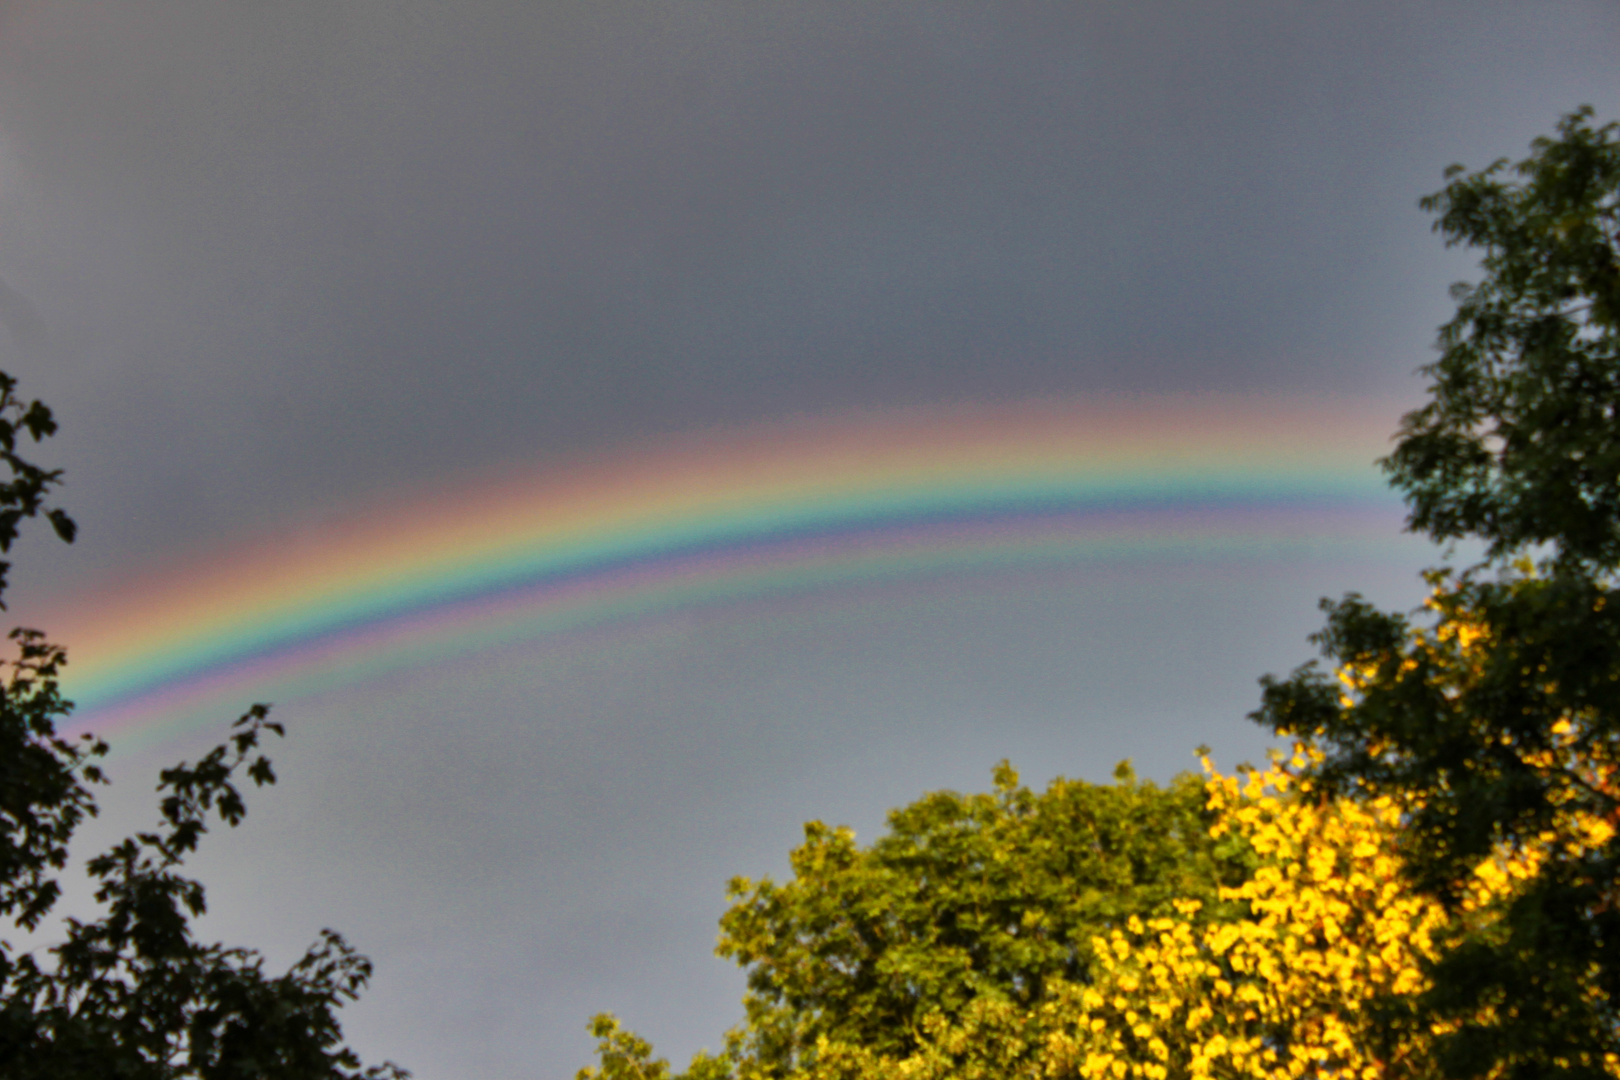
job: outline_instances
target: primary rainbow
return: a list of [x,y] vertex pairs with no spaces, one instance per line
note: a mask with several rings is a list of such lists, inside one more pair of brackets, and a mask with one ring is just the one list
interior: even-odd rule
[[1339,550],[1395,543],[1398,505],[1373,467],[1397,413],[1386,404],[1247,398],[1071,400],[946,408],[795,421],[668,440],[606,456],[478,481],[360,513],[337,525],[239,546],[43,612],[40,621],[71,648],[63,689],[79,704],[73,728],[151,739],[266,697],[281,700],[483,648],[700,607],[748,603],[823,589],[970,571],[1112,559],[1185,559]]

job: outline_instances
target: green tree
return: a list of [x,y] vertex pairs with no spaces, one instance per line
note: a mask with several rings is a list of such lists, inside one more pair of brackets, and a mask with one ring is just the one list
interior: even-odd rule
[[1479,565],[1433,572],[1434,598],[1421,618],[1379,611],[1355,595],[1324,604],[1328,625],[1316,638],[1326,656],[1353,673],[1348,688],[1312,665],[1266,684],[1258,719],[1279,733],[1309,738],[1327,753],[1319,776],[1342,792],[1397,795],[1410,807],[1402,849],[1418,885],[1455,904],[1471,866],[1494,852],[1536,855],[1540,870],[1485,929],[1450,944],[1419,1007],[1423,1016],[1459,1025],[1440,1045],[1440,1063],[1450,1076],[1599,1076],[1620,1072],[1620,836],[1620,597],[1616,593],[1620,554],[1620,125],[1595,126],[1588,107],[1566,117],[1515,166],[1499,161],[1476,173],[1453,166],[1444,189],[1423,201],[1448,243],[1480,248],[1482,281],[1454,287],[1457,315],[1440,330],[1440,359],[1423,369],[1430,381],[1428,403],[1405,417],[1395,449],[1383,464],[1411,507],[1409,526],[1440,541],[1482,540],[1486,558]]
[[[867,847],[859,846],[850,830],[809,822],[804,843],[791,853],[792,878],[786,882],[733,880],[717,952],[747,969],[746,1021],[729,1035],[721,1057],[699,1057],[684,1076],[697,1080],[729,1076],[774,1077],[816,1072],[822,1058],[903,1060],[947,1030],[985,1030],[994,1014],[1038,1020],[1042,1001],[1089,978],[1094,938],[1137,917],[1168,912],[1176,899],[1199,898],[1212,913],[1223,909],[1216,890],[1246,873],[1247,847],[1231,841],[1221,848],[1210,836],[1204,782],[1185,774],[1165,788],[1139,780],[1122,764],[1110,786],[1057,778],[1042,792],[1031,791],[1005,762],[996,770],[992,794],[934,793],[889,814],[889,832]],[[591,1029],[601,1040],[599,1068],[579,1075],[614,1080],[667,1078],[668,1067],[610,1017],[599,1016]],[[1026,1057],[1038,1053],[1039,1041],[1028,1037]]]
[[[343,1044],[336,1010],[367,983],[371,965],[330,930],[286,974],[266,974],[262,958],[252,950],[198,942],[189,921],[205,911],[205,888],[180,872],[213,821],[236,826],[247,812],[239,780],[273,784],[274,772],[259,746],[265,734],[282,732],[259,704],[239,720],[227,741],[194,764],[181,764],[161,773],[159,823],[89,861],[101,917],[69,920],[62,942],[32,953],[0,940],[0,1075],[10,1080],[299,1080],[407,1076],[392,1064],[365,1069]],[[107,747],[95,738],[71,741],[58,736],[57,724],[72,708],[59,692],[57,677],[66,655],[34,629],[13,631],[18,653],[0,687],[0,915],[22,930],[38,931],[62,893],[59,881],[76,827],[97,811],[91,788],[105,779],[97,764]],[[48,407],[17,398],[15,380],[0,372],[0,460],[11,471],[0,487],[0,552],[9,552],[25,520],[44,516],[64,540],[73,540],[74,523],[47,499],[61,477],[18,456],[18,441],[53,435],[56,426]],[[0,591],[10,564],[0,561]]]

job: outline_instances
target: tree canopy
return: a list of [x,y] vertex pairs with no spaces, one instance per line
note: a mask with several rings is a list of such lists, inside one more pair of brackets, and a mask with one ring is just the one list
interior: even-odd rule
[[[1197,897],[1220,909],[1219,888],[1244,877],[1246,849],[1214,839],[1202,783],[1188,775],[1161,789],[1121,766],[1112,785],[1060,779],[1034,792],[1003,762],[989,794],[937,792],[890,813],[888,833],[862,848],[849,830],[811,821],[791,858],[793,877],[788,882],[733,880],[730,907],[722,919],[719,953],[747,968],[746,1022],[730,1034],[724,1054],[695,1062],[688,1076],[793,1076],[856,1052],[877,1061],[905,1061],[933,1038],[990,1004],[1022,1014],[1046,1001],[1056,987],[1087,981],[1095,962],[1093,938],[1123,920],[1168,912],[1179,899]],[[601,1071],[580,1074],[616,1080],[653,1067],[649,1049],[604,1016],[593,1027],[604,1041]]]
[[1484,540],[1493,559],[1509,558],[1533,545],[1550,544],[1558,564],[1604,574],[1620,563],[1620,363],[1620,124],[1594,127],[1589,106],[1562,118],[1555,137],[1537,138],[1528,157],[1511,167],[1504,158],[1475,173],[1452,165],[1445,188],[1421,201],[1448,244],[1480,248],[1482,280],[1453,286],[1457,314],[1440,329],[1440,359],[1422,369],[1430,380],[1428,403],[1404,417],[1396,449],[1383,464],[1411,505],[1410,526],[1441,541],[1469,537]]
[[[265,736],[283,731],[258,704],[238,720],[227,741],[193,764],[182,763],[161,773],[157,823],[88,861],[100,916],[69,918],[63,940],[48,948],[24,952],[0,939],[0,1075],[12,1080],[309,1080],[408,1076],[392,1064],[362,1069],[357,1056],[343,1045],[337,1010],[363,988],[371,973],[370,963],[330,930],[285,974],[269,974],[256,951],[197,941],[189,924],[206,910],[205,887],[182,873],[183,863],[215,822],[237,826],[247,813],[241,783],[271,784],[276,776],[260,745]],[[106,780],[97,763],[108,748],[98,740],[61,738],[56,725],[72,709],[57,686],[66,653],[33,629],[12,631],[17,653],[0,685],[0,915],[21,930],[38,931],[57,904],[74,832],[97,809],[92,788]],[[0,551],[8,552],[26,520],[44,516],[64,540],[74,539],[74,522],[48,500],[61,477],[20,457],[17,444],[53,435],[56,423],[46,405],[17,398],[15,380],[0,372],[0,460],[11,472],[0,486]],[[0,561],[0,592],[10,564]]]
[[1565,116],[1555,138],[1537,139],[1529,157],[1510,168],[1501,160],[1474,174],[1453,167],[1446,188],[1424,201],[1448,241],[1482,248],[1482,281],[1454,288],[1458,314],[1441,329],[1439,361],[1427,367],[1431,400],[1406,417],[1385,468],[1411,504],[1411,527],[1438,540],[1477,539],[1486,545],[1483,564],[1432,573],[1433,601],[1417,619],[1378,610],[1355,595],[1325,605],[1329,622],[1316,639],[1340,678],[1312,666],[1266,684],[1258,719],[1281,734],[1307,739],[1324,751],[1316,776],[1335,791],[1400,798],[1408,808],[1400,846],[1414,882],[1450,906],[1458,905],[1471,866],[1500,851],[1537,856],[1536,871],[1488,927],[1455,940],[1436,965],[1425,1007],[1455,1028],[1439,1045],[1440,1062],[1450,1076],[1596,1076],[1614,1070],[1620,1048],[1620,837],[1620,595],[1620,323],[1620,125],[1593,126],[1591,109]]
[[[1452,913],[1398,873],[1401,807],[1394,799],[1329,798],[1308,777],[1314,756],[1303,746],[1268,769],[1222,776],[1205,760],[1207,779],[1181,778],[1172,792],[1056,782],[1045,796],[999,785],[996,796],[935,795],[895,813],[895,830],[864,850],[836,842],[835,870],[811,853],[826,850],[828,834],[812,825],[810,841],[795,852],[795,880],[768,893],[793,892],[797,904],[773,903],[771,925],[794,958],[780,967],[751,952],[748,1017],[719,1056],[700,1055],[681,1077],[700,1080],[794,1077],[803,1080],[995,1080],[1046,1078],[1121,1080],[1426,1075],[1438,1031],[1414,1005],[1431,987],[1429,971],[1449,933],[1489,922],[1499,901],[1512,895],[1528,872],[1526,862],[1494,855],[1474,868],[1461,909]],[[876,889],[841,890],[836,881],[856,867],[867,873],[885,864],[884,848],[910,846],[903,820],[933,803],[993,807],[1048,798],[1196,812],[1177,822],[1131,813],[1115,820],[1134,831],[1129,838],[1069,828],[1060,813],[1040,830],[1039,856],[1019,844],[984,844],[996,867],[988,874],[972,860],[944,859]],[[1005,884],[1063,851],[1077,864],[1118,865],[1146,852],[1150,867],[1175,854],[1176,836],[1190,823],[1201,833],[1181,850],[1192,862],[1183,872],[1116,877],[1110,898],[1098,898],[1072,866],[1046,880],[1037,903],[974,926],[972,947],[955,951],[931,934],[895,933],[902,955],[895,963],[871,962],[887,939],[857,948],[865,963],[840,965],[851,930],[889,925],[914,895],[936,891],[957,899],[930,913],[948,916],[964,899],[1031,896]],[[670,1066],[610,1016],[598,1016],[599,1066],[579,1074],[587,1080],[670,1080]],[[1030,937],[1007,932],[1068,910],[1086,912],[1012,964],[997,978],[970,958],[984,939]],[[784,970],[818,969],[843,995],[789,995]],[[743,883],[722,926],[753,919],[761,887]],[[861,972],[898,971],[906,996]],[[1042,969],[1047,971],[1035,993],[1025,972]],[[790,905],[818,912],[811,920],[784,912]],[[948,1005],[925,990],[951,987]],[[737,948],[722,936],[721,951],[737,957]],[[967,910],[998,910],[981,899]]]
[[786,1074],[821,1042],[861,1046],[877,1054],[901,1058],[915,1048],[917,1033],[931,1018],[952,1022],[977,999],[995,999],[1023,1009],[1044,999],[1050,982],[1086,980],[1094,963],[1092,938],[1108,925],[1165,911],[1180,897],[1215,899],[1219,884],[1241,877],[1241,858],[1212,839],[1201,785],[1188,775],[1162,789],[1121,767],[1112,786],[1057,779],[1039,794],[1019,784],[1016,772],[1003,762],[990,794],[938,792],[890,813],[888,833],[863,850],[850,831],[809,823],[804,844],[792,852],[790,882],[733,880],[717,952],[748,968],[747,1024],[734,1052],[774,1074]]

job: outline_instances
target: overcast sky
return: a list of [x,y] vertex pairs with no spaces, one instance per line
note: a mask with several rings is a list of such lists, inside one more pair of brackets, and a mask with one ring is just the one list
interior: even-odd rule
[[[1514,156],[1581,102],[1620,116],[1620,3],[1588,2],[1310,3],[580,3],[395,0],[9,2],[0,2],[0,278],[38,308],[49,340],[0,341],[0,364],[56,407],[64,431],[45,457],[67,469],[80,544],[25,544],[12,607],[20,618],[74,589],[106,588],[150,568],[431,485],[696,429],[845,410],[1112,392],[1278,392],[1408,402],[1464,257],[1444,252],[1416,205],[1448,164]],[[368,1057],[392,1056],[427,1080],[569,1075],[586,1060],[588,1014],[611,1008],[682,1059],[736,1019],[740,977],[708,956],[728,874],[778,872],[804,818],[853,822],[870,839],[887,808],[937,786],[981,787],[1002,755],[1040,781],[1058,772],[1102,778],[1122,755],[1165,777],[1202,741],[1238,755],[1264,745],[1244,724],[1258,674],[1304,660],[1317,595],[1358,587],[1396,604],[1413,600],[1419,552],[1397,559],[991,576],[889,601],[852,594],[812,601],[768,633],[712,615],[627,633],[594,652],[508,649],[464,667],[290,709],[283,786],[257,802],[248,830],[208,855],[218,932],[286,959],[322,925],[338,925],[379,962],[378,982],[349,1025]],[[111,796],[118,827],[144,779]]]

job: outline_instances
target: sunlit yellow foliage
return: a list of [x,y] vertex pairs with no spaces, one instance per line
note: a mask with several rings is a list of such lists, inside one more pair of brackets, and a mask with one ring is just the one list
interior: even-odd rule
[[[1579,853],[1612,837],[1613,825],[1590,814],[1572,812],[1530,843],[1500,846],[1462,886],[1460,907],[1449,917],[1436,900],[1415,891],[1400,876],[1396,845],[1402,809],[1390,799],[1326,799],[1296,779],[1313,755],[1299,747],[1291,760],[1241,778],[1212,774],[1208,787],[1217,833],[1242,838],[1260,860],[1250,880],[1222,895],[1246,903],[1248,918],[1196,925],[1197,902],[1183,902],[1174,915],[1131,923],[1098,944],[1100,978],[1081,994],[1085,1023],[1052,1033],[1047,1042],[1046,1075],[1077,1075],[1088,1080],[1165,1080],[1169,1077],[1360,1077],[1420,1076],[1429,1073],[1428,1046],[1448,1026],[1414,1020],[1400,1005],[1428,987],[1424,970],[1448,932],[1486,927],[1548,858]],[[1611,1056],[1603,1065],[1609,1075],[1620,1075],[1620,1063]]]
[[[1307,762],[1299,752],[1293,761],[1235,778],[1212,774],[1208,789],[1218,834],[1234,835],[1251,845],[1258,859],[1254,875],[1227,896],[1247,903],[1248,918],[1196,925],[1194,901],[1180,904],[1177,913],[1116,929],[1100,953],[1101,978],[1081,996],[1087,1022],[1071,1033],[1056,1033],[1048,1046],[1048,1070],[1098,1080],[1164,1080],[1168,1077],[1294,1077],[1321,1075],[1371,1078],[1412,1072],[1422,1038],[1378,1022],[1368,1007],[1380,996],[1412,994],[1423,987],[1421,963],[1435,953],[1435,937],[1448,920],[1438,903],[1414,893],[1401,880],[1393,842],[1401,808],[1388,801],[1325,800],[1300,787],[1293,770]],[[1481,877],[1475,890],[1483,901],[1499,881]]]
[[[802,1075],[820,1080],[923,1080],[1060,1077],[1094,1080],[1332,1076],[1372,1078],[1420,1073],[1422,1036],[1377,1021],[1369,1006],[1381,995],[1409,995],[1423,988],[1422,964],[1448,920],[1440,905],[1409,890],[1398,873],[1394,839],[1401,811],[1389,801],[1324,800],[1301,788],[1295,774],[1303,754],[1265,770],[1228,777],[1211,772],[1207,787],[1216,835],[1249,846],[1257,862],[1251,878],[1222,897],[1241,902],[1242,917],[1205,921],[1198,901],[1182,900],[1161,918],[1133,919],[1097,942],[1094,984],[1058,984],[1035,1009],[1015,1010],[1003,1002],[981,1001],[954,1025],[924,1025],[919,1050],[903,1061],[881,1059],[856,1047],[823,1045]],[[1496,861],[1480,875],[1473,890],[1479,904],[1510,884],[1523,869]]]
[[[915,1050],[903,1058],[822,1038],[790,1076],[807,1080],[1144,1080],[1332,1077],[1359,1080],[1435,1075],[1427,1054],[1432,1037],[1445,1029],[1399,1006],[1427,988],[1423,965],[1437,956],[1443,939],[1463,922],[1479,927],[1554,853],[1609,838],[1609,823],[1578,814],[1534,844],[1502,849],[1476,868],[1454,916],[1410,886],[1400,874],[1396,844],[1402,808],[1390,799],[1328,799],[1299,778],[1313,757],[1304,747],[1267,768],[1223,776],[1205,762],[1214,836],[1252,852],[1254,871],[1243,884],[1221,890],[1220,899],[1235,913],[1211,919],[1198,900],[1180,900],[1159,917],[1135,918],[1097,940],[1091,985],[1052,980],[1038,1004],[1022,1006],[985,994],[956,1017],[925,1016],[913,1031]],[[687,1076],[760,1080],[781,1075],[744,1055],[699,1061]],[[603,1079],[668,1076],[656,1069],[603,1070]],[[1606,1072],[1620,1077],[1620,1065],[1610,1060]]]
[[[1103,1080],[1330,1076],[1367,1079],[1427,1074],[1424,1052],[1430,1031],[1412,1029],[1373,1007],[1423,990],[1422,963],[1435,955],[1449,918],[1438,903],[1413,891],[1399,875],[1395,842],[1401,811],[1391,800],[1327,800],[1300,784],[1296,773],[1309,759],[1300,749],[1291,760],[1235,776],[1218,775],[1206,762],[1214,834],[1249,846],[1257,862],[1251,878],[1221,897],[1241,902],[1244,917],[1204,921],[1198,901],[1180,901],[1163,917],[1131,920],[1096,943],[1096,980],[1091,986],[1056,984],[1035,1010],[1015,1010],[1003,1002],[983,1001],[955,1024],[924,1025],[919,1052],[902,1061],[879,1059],[857,1047],[823,1046],[803,1076],[836,1080],[981,1080],[1014,1076]],[[1533,872],[1540,852],[1520,852],[1492,858],[1477,870],[1460,917],[1485,917],[1492,903]]]

